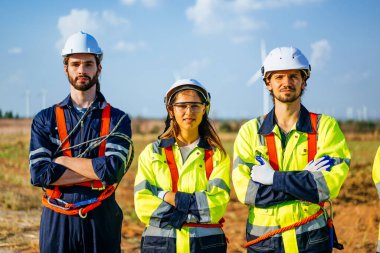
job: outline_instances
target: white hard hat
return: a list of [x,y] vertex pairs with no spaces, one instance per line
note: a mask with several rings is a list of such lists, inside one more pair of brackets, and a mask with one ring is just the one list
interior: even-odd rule
[[61,55],[64,57],[71,54],[80,53],[88,53],[96,55],[96,56],[101,62],[103,54],[103,53],[96,40],[93,36],[87,33],[80,31],[70,36],[67,40],[63,49],[62,50]]
[[166,93],[164,100],[166,107],[170,105],[175,94],[181,91],[186,90],[194,90],[200,93],[202,97],[201,98],[202,101],[205,102],[206,106],[206,113],[208,114],[210,109],[211,97],[211,95],[201,83],[194,79],[180,79],[182,80],[177,80],[168,90]]
[[307,59],[299,49],[292,47],[280,47],[272,50],[267,56],[264,61],[261,71],[264,78],[265,78],[267,73],[272,71],[285,70],[303,70],[306,75],[306,78],[309,78],[311,69],[309,62]]

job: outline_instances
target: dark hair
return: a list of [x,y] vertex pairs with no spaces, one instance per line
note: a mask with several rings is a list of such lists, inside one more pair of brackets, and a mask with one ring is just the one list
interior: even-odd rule
[[[198,128],[200,137],[204,138],[208,142],[210,146],[216,147],[223,152],[221,153],[227,154],[216,131],[212,124],[210,122],[207,113],[205,113],[202,118],[202,120]],[[165,130],[158,137],[158,139],[176,138],[180,131],[179,126],[175,119],[170,117],[169,112],[165,121]],[[203,100],[201,94],[197,91],[196,91],[198,95],[202,100],[202,102],[207,102]],[[175,101],[177,96],[179,92],[173,96],[175,97],[171,101]],[[168,107],[172,107],[171,103]]]
[[[72,54],[71,54],[64,56],[63,61],[64,66],[65,65],[69,65],[68,64],[69,59]],[[99,66],[101,62],[99,58],[95,55],[94,55],[96,63],[96,67],[98,68],[98,66]],[[98,78],[98,81],[96,85],[96,92],[100,92],[100,83]]]

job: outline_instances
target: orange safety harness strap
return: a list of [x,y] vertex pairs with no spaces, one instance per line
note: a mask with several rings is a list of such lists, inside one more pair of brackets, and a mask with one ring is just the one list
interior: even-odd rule
[[[246,248],[250,246],[266,239],[274,235],[294,228],[305,224],[315,219],[321,215],[323,211],[324,202],[318,204],[322,207],[318,212],[295,223],[290,225],[267,233],[259,237],[244,244]],[[308,162],[314,159],[317,151],[317,125],[318,115],[314,113],[309,113],[313,131],[310,133],[308,133]],[[267,145],[268,151],[269,160],[271,165],[274,170],[278,171],[279,169],[276,146],[273,132],[265,136]]]
[[[67,138],[68,134],[67,132],[66,123],[65,119],[64,112],[63,108],[57,106],[55,109],[56,114],[56,118],[58,131],[59,137],[62,144],[63,154],[65,156],[72,157],[72,151],[71,153],[69,138]],[[65,142],[62,141],[66,140],[65,141]]]
[[[175,160],[173,151],[172,146],[169,146],[164,148],[165,153],[168,165],[170,170],[172,181],[172,191],[177,193],[178,189],[178,180],[179,176],[178,171]],[[205,155],[204,155],[206,174],[207,179],[208,181],[213,170],[213,164],[212,157],[213,153],[211,149],[204,149]],[[212,228],[223,227],[223,224],[225,221],[223,217],[217,224],[212,224],[190,223],[186,223],[182,226],[191,227],[197,227]]]
[[[105,187],[100,180],[95,180],[91,181],[73,184],[76,186],[90,187],[94,190],[104,190],[99,197],[87,202],[90,203],[86,207],[78,209],[70,209],[75,208],[76,204],[72,204],[66,203],[64,207],[50,203],[50,199],[55,200],[53,199],[59,200],[61,193],[59,187],[61,186],[56,186],[52,189],[45,189],[45,193],[42,197],[42,201],[43,205],[57,212],[62,213],[68,215],[75,215],[79,214],[81,216],[92,210],[101,204],[101,201],[108,197],[112,195],[116,188],[112,185]],[[72,153],[70,148],[70,144],[67,131],[65,117],[63,108],[57,106],[55,109],[58,132],[60,140],[62,144],[63,154],[65,156],[72,157]],[[100,131],[100,137],[108,135],[110,126],[110,105],[108,102],[106,106],[102,111],[102,115]],[[106,142],[102,141],[99,147],[98,156],[105,156],[105,152]],[[74,185],[66,185],[61,187],[69,187]]]

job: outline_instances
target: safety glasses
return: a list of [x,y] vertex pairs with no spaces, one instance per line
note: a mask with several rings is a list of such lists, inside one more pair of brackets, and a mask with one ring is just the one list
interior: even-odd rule
[[190,107],[191,112],[196,113],[197,113],[201,112],[204,108],[205,104],[200,102],[178,102],[180,103],[175,103],[172,105],[175,110],[180,113],[185,113]]

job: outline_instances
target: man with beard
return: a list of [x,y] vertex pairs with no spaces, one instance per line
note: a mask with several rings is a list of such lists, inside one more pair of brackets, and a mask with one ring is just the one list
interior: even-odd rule
[[68,38],[62,51],[64,70],[70,83],[70,94],[61,102],[39,112],[34,119],[31,127],[30,162],[31,183],[35,186],[42,187],[44,191],[42,199],[43,206],[40,228],[40,252],[120,252],[121,230],[123,214],[115,199],[114,184],[118,184],[125,173],[130,163],[130,150],[131,123],[127,114],[109,105],[100,91],[100,86],[98,78],[102,70],[101,62],[103,53],[94,37],[84,32],[78,32]]
[[325,203],[336,197],[348,173],[350,161],[350,154],[343,134],[336,120],[329,116],[309,112],[301,103],[301,96],[306,87],[306,82],[310,76],[310,65],[307,59],[299,49],[291,47],[274,48],[266,58],[263,64],[262,71],[263,79],[273,99],[274,107],[267,115],[251,120],[242,126],[235,141],[234,148],[234,160],[232,178],[238,200],[249,206],[249,216],[247,221],[246,234],[248,252],[284,252],[288,253],[307,252],[319,253],[332,252],[332,247],[343,248],[337,241],[331,220],[324,211]]

